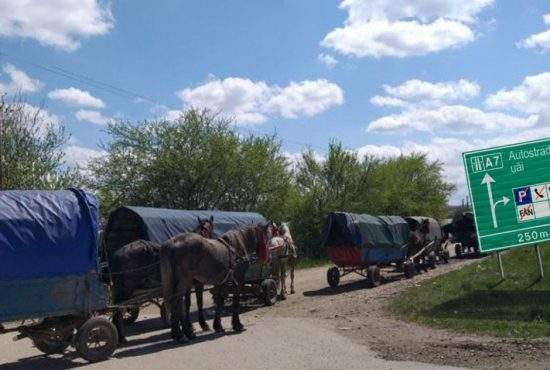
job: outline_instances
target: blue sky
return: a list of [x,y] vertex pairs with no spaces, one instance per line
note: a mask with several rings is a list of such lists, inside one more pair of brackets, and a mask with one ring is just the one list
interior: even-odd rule
[[87,159],[100,154],[99,142],[108,140],[103,131],[107,120],[116,119],[140,120],[175,116],[188,106],[205,106],[233,117],[241,132],[265,133],[278,132],[290,159],[309,146],[322,156],[330,139],[341,140],[348,149],[383,157],[418,151],[443,162],[447,179],[459,187],[450,200],[456,204],[466,194],[460,155],[461,151],[550,135],[550,3],[546,0],[341,0],[221,1],[179,2],[69,0],[32,1],[0,0],[0,92],[22,92],[31,106],[43,106],[45,118],[63,122],[74,136],[67,149],[67,163],[85,164]]

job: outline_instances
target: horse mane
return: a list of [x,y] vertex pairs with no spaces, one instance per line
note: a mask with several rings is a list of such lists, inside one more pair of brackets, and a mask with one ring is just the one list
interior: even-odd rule
[[261,226],[260,224],[256,224],[240,229],[236,229],[230,230],[223,234],[220,238],[221,239],[233,247],[237,253],[242,253],[246,255],[252,253],[256,253],[257,244],[258,244],[257,232],[257,228]]

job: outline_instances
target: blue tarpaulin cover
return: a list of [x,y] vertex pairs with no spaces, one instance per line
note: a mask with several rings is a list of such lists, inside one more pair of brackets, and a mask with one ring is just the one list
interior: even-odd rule
[[114,252],[123,246],[138,239],[148,240],[160,244],[178,234],[194,231],[198,225],[198,218],[205,219],[213,216],[214,220],[213,238],[218,238],[227,231],[266,221],[264,217],[258,213],[250,212],[234,212],[202,210],[184,210],[129,206],[124,206],[116,209],[110,213],[106,227],[104,231],[105,251],[107,256],[111,256]]
[[82,276],[92,271],[97,271],[97,248],[98,212],[96,199],[90,194],[78,189],[71,189],[60,191],[0,191],[0,281],[5,281],[70,276]]

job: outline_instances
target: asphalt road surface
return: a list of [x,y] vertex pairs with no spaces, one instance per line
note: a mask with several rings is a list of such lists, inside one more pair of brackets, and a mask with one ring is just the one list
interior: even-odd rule
[[[308,270],[297,271],[297,294],[290,296],[287,301],[279,302],[273,307],[263,307],[258,303],[247,303],[241,318],[247,330],[235,335],[230,328],[230,317],[224,317],[224,325],[228,331],[224,336],[212,332],[198,333],[198,338],[186,345],[178,345],[171,340],[168,329],[163,329],[155,307],[145,309],[137,323],[131,326],[128,331],[130,342],[116,351],[112,359],[101,363],[89,364],[78,358],[70,348],[65,354],[47,357],[41,354],[28,339],[12,342],[13,334],[0,335],[0,370],[15,369],[65,369],[77,367],[96,369],[235,369],[425,369],[443,368],[441,366],[415,362],[383,360],[367,346],[357,342],[347,336],[330,320],[303,313],[305,308],[317,311],[316,307],[328,307],[332,302],[334,313],[339,311],[339,304],[335,297],[345,298],[351,294],[363,302],[362,294],[378,295],[375,290],[361,289],[334,296],[324,296],[310,297],[307,291],[316,290],[323,292],[326,288],[326,267]],[[206,308],[211,306],[210,294],[206,293]],[[343,282],[351,281],[357,277],[345,277]],[[206,313],[211,317],[213,312],[210,308]],[[195,329],[200,329],[195,322]],[[363,328],[368,332],[368,327]]]
[[[201,333],[191,345],[175,345],[170,338],[167,330],[154,330],[161,322],[157,319],[145,319],[137,323],[131,332],[146,332],[131,336],[129,345],[119,349],[111,360],[102,363],[88,364],[73,356],[71,351],[64,355],[46,357],[33,347],[30,341],[24,340],[14,343],[8,334],[0,337],[0,370],[13,369],[66,369],[76,367],[95,369],[292,369],[426,369],[441,368],[419,363],[386,361],[376,357],[374,353],[364,346],[359,345],[333,331],[323,321],[312,319],[269,318],[258,319],[245,314],[243,322],[247,328],[245,332],[238,334],[218,335],[214,333]],[[229,327],[228,319],[225,325]]]

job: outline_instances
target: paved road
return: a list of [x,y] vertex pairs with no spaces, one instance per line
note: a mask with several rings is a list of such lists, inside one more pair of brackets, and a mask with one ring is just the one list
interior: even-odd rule
[[[157,308],[147,308],[138,321],[129,330],[129,343],[116,351],[112,360],[96,364],[87,364],[69,351],[64,355],[45,357],[26,339],[14,343],[11,338],[13,334],[0,335],[0,370],[22,369],[37,370],[78,368],[95,369],[180,369],[184,367],[194,369],[295,369],[433,369],[442,367],[420,363],[388,361],[378,358],[373,351],[341,334],[330,321],[299,314],[299,304],[310,307],[317,305],[327,305],[335,299],[330,296],[313,298],[303,294],[305,290],[326,289],[325,268],[297,271],[298,292],[285,302],[280,302],[273,308],[260,308],[248,310],[240,316],[247,330],[240,334],[219,335],[212,332],[198,334],[198,338],[188,345],[177,345],[171,340],[167,329],[159,329],[161,325]],[[230,328],[230,318],[224,318],[224,327]],[[210,294],[206,294],[206,307],[211,306]],[[343,280],[353,281],[354,277],[347,277]],[[279,310],[284,313],[283,317],[278,315]],[[350,292],[343,295],[355,294]]]
[[323,321],[311,319],[267,318],[255,318],[251,313],[242,315],[248,330],[240,334],[219,336],[213,333],[200,334],[197,340],[189,345],[175,345],[170,339],[167,330],[155,330],[160,323],[157,318],[140,320],[132,330],[146,333],[131,336],[129,345],[118,350],[110,361],[96,364],[87,364],[71,355],[47,357],[43,356],[26,339],[14,344],[8,335],[0,336],[0,370],[13,369],[64,369],[78,367],[93,369],[180,369],[184,368],[199,369],[291,369],[299,368],[308,369],[422,369],[439,368],[425,364],[406,362],[391,362],[376,358],[374,353],[363,346],[356,344],[331,330]]

